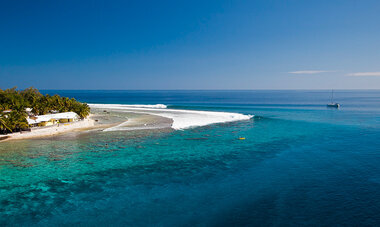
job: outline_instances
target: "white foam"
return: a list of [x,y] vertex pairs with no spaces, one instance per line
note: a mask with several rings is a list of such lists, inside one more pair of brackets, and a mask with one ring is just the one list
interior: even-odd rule
[[129,120],[124,122],[118,125],[108,128],[107,128],[102,131],[119,131],[124,129],[122,128],[126,128],[124,126],[128,124],[133,120],[131,119]]
[[163,104],[148,105],[138,104],[140,105],[135,105],[117,104],[88,104],[94,107],[95,105],[97,109],[98,108],[113,108],[117,107],[126,108],[140,108],[157,109],[166,109],[167,107],[167,106]]
[[[184,129],[192,127],[210,125],[208,124],[231,122],[233,121],[248,120],[254,116],[250,115],[246,115],[237,113],[223,112],[203,111],[187,110],[171,109],[167,109],[165,105],[161,104],[153,105],[132,105],[110,104],[89,104],[90,108],[94,108],[113,109],[122,111],[127,112],[133,112],[149,114],[155,115],[172,119],[173,120],[172,129]],[[144,106],[142,107],[136,107],[138,106]],[[165,108],[161,107],[165,106]],[[161,106],[158,108],[156,107]]]

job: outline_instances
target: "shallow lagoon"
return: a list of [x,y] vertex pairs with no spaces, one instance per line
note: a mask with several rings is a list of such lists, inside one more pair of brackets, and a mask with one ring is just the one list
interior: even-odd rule
[[[65,224],[104,225],[108,224],[141,226],[152,225],[282,225],[378,225],[380,218],[380,129],[379,125],[380,107],[380,92],[357,91],[337,92],[336,97],[343,107],[339,110],[325,108],[324,98],[328,100],[329,92],[313,92],[291,91],[279,94],[275,91],[251,92],[167,92],[148,92],[94,91],[77,94],[73,91],[61,91],[63,95],[73,94],[82,101],[94,102],[94,96],[102,97],[97,103],[124,103],[153,104],[158,103],[171,104],[170,108],[181,108],[236,112],[257,115],[252,120],[213,125],[178,131],[157,129],[153,130],[102,132],[100,131],[76,132],[49,138],[0,143],[0,224],[5,225],[42,225]],[[238,140],[238,136],[244,136],[247,140]],[[240,102],[239,96],[247,102]]]

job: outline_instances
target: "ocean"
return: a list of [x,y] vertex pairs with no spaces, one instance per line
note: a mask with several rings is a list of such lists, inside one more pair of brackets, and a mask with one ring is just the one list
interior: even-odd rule
[[255,115],[249,120],[237,121],[179,130],[152,130],[70,133],[47,138],[4,142],[0,144],[0,226],[50,226],[54,225],[113,226],[340,226],[380,226],[380,90],[339,90],[334,92],[334,100],[342,105],[340,109],[326,108],[332,92],[326,90],[234,91],[102,91],[46,90],[41,92],[76,98],[80,101],[95,104],[164,104],[170,109],[217,111]]

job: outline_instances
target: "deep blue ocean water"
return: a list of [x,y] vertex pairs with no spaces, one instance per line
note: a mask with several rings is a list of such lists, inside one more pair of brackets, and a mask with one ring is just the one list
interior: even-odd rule
[[[40,139],[5,142],[0,144],[0,225],[45,226],[55,225],[174,226],[380,226],[380,91],[355,91],[343,90],[335,91],[334,100],[342,104],[341,109],[330,109],[325,107],[330,100],[330,91],[51,91],[44,91],[44,93],[73,97],[80,101],[91,103],[137,104],[166,104],[170,108],[236,112],[256,115],[252,120],[213,125],[171,132],[144,131],[130,132],[126,131],[112,132],[74,133]],[[238,136],[244,136],[246,140],[238,140]]]

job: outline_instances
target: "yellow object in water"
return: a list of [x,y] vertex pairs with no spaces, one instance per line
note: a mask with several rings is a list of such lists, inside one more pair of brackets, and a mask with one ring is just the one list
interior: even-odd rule
[[240,137],[237,139],[241,140],[245,140],[245,137]]

